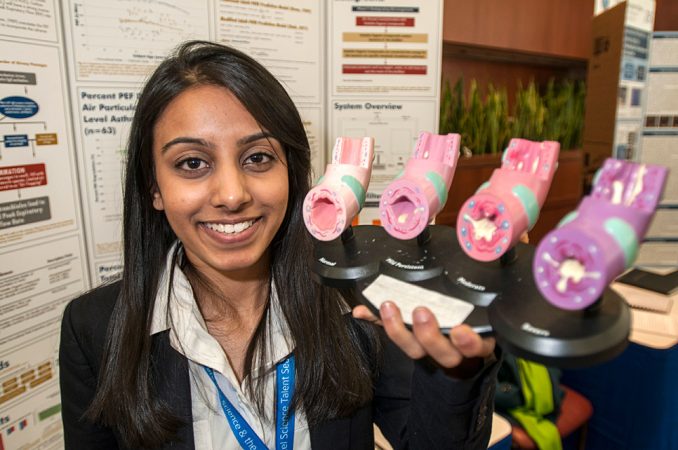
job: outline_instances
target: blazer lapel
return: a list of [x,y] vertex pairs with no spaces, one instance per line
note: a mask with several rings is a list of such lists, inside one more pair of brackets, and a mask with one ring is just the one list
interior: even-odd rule
[[167,444],[162,448],[170,450],[195,450],[193,429],[192,408],[188,362],[186,358],[171,347],[169,340],[169,330],[154,335],[152,352],[153,362],[153,370],[155,393],[165,404],[170,406],[174,414],[181,419],[184,423],[179,429],[175,440]]

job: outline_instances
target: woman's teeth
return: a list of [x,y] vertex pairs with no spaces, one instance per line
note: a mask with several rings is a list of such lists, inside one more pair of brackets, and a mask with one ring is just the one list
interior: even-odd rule
[[239,233],[249,228],[254,224],[255,220],[251,220],[233,224],[206,223],[205,224],[206,227],[218,232],[226,234],[232,234]]

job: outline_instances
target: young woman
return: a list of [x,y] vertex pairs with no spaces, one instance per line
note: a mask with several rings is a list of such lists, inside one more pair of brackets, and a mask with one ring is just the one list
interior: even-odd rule
[[423,307],[416,310],[412,332],[404,327],[398,307],[388,302],[380,309],[383,330],[364,306],[351,309],[337,292],[310,281],[307,263],[313,246],[301,215],[301,206],[309,185],[310,161],[309,145],[298,112],[282,86],[257,62],[232,48],[205,42],[188,42],[156,69],[140,95],[129,139],[124,198],[124,268],[121,280],[94,290],[68,304],[63,318],[60,353],[60,374],[65,442],[68,449],[164,448],[171,449],[284,448],[374,449],[373,423],[377,423],[393,446],[415,448],[486,448],[489,437],[496,370],[493,339],[483,340],[466,326],[455,327],[449,338],[441,334],[431,313]]

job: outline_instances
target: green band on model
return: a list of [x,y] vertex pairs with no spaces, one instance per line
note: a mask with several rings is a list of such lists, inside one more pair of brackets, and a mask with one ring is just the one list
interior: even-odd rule
[[599,168],[595,173],[592,180],[592,186],[595,186],[597,183],[600,177],[602,172],[602,168]]
[[629,268],[636,258],[639,246],[634,228],[627,222],[618,218],[611,218],[605,221],[604,226],[605,231],[614,238],[624,253],[625,259],[625,267]]
[[534,226],[539,216],[539,206],[535,195],[532,190],[525,186],[520,184],[512,187],[512,194],[519,199],[524,209],[528,219],[528,230]]
[[480,185],[476,191],[476,193],[480,192],[482,190],[486,189],[490,186],[490,182],[488,180]]
[[363,205],[365,201],[366,193],[360,182],[354,177],[350,175],[343,175],[341,178],[342,183],[349,187],[355,196],[359,206],[362,210]]
[[435,189],[438,197],[439,203],[441,206],[445,204],[447,199],[448,194],[446,185],[444,179],[437,173],[432,171],[426,172],[426,179],[431,182]]
[[560,221],[555,228],[559,228],[572,221],[578,216],[578,212],[576,211],[570,211],[572,212],[566,214]]

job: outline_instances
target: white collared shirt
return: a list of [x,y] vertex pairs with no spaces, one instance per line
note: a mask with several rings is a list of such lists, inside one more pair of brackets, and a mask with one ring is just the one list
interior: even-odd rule
[[[275,449],[276,434],[274,409],[275,401],[276,370],[268,370],[264,382],[266,408],[269,412],[267,419],[258,415],[254,401],[238,381],[225,353],[216,339],[209,334],[194,297],[192,289],[185,275],[178,266],[175,267],[171,298],[168,299],[169,285],[169,274],[177,243],[168,253],[164,272],[159,283],[151,325],[151,335],[169,329],[170,343],[175,350],[187,357],[190,375],[194,437],[196,450],[215,450],[240,448],[221,407],[216,388],[202,366],[211,368],[223,393],[255,432],[270,449]],[[266,369],[272,368],[292,352],[293,346],[279,303],[274,284],[271,285],[271,301],[267,322],[269,340],[266,361]],[[310,435],[307,423],[301,411],[296,411],[295,419],[294,449],[311,449]],[[253,367],[253,373],[257,373],[257,367]]]

